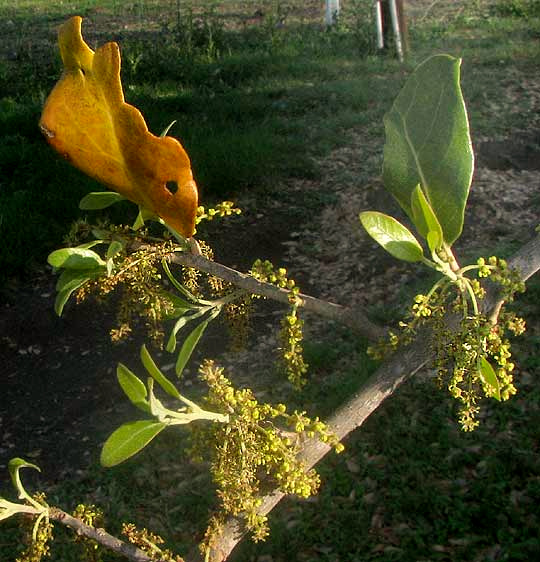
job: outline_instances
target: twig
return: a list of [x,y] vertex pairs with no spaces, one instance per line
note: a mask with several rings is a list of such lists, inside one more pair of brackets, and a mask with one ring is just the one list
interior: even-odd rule
[[57,508],[51,508],[49,515],[49,519],[58,522],[71,528],[78,534],[95,541],[105,547],[134,562],[166,562],[165,560],[152,558],[134,545],[123,541],[107,533],[104,529],[91,527],[78,519]]
[[[260,282],[250,275],[242,273],[226,266],[210,260],[200,255],[194,255],[189,253],[179,252],[172,255],[170,259],[171,262],[198,269],[227,281],[254,294],[262,296],[284,303],[289,303],[290,290],[282,289],[268,283]],[[307,310],[339,322],[347,326],[371,340],[376,340],[384,336],[386,332],[384,328],[372,323],[359,308],[349,308],[300,293],[298,297],[302,300],[302,306]]]

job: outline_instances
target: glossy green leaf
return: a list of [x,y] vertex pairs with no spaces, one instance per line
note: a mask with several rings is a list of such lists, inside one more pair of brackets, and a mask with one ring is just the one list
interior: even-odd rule
[[137,407],[145,412],[150,413],[150,407],[147,398],[147,390],[144,384],[134,373],[121,363],[119,363],[117,369],[117,378],[122,389],[132,403]]
[[64,248],[52,252],[48,257],[48,263],[55,268],[61,268],[81,270],[93,269],[100,267],[105,267],[105,261],[95,252],[93,250],[81,248]]
[[429,249],[433,252],[441,247],[443,240],[440,232],[436,231],[430,231],[427,235],[426,240],[428,244]]
[[219,315],[221,309],[219,308],[214,309],[207,319],[199,324],[187,337],[184,342],[179,353],[176,364],[176,374],[180,377],[188,361],[192,354],[194,349],[205,331],[209,323]]
[[103,272],[103,268],[94,269],[94,268],[85,270],[65,269],[59,276],[56,283],[56,289],[58,292],[69,289],[74,286],[78,285],[81,280],[87,280],[97,276]]
[[193,295],[175,278],[170,269],[167,259],[163,258],[162,261],[162,266],[168,278],[172,284],[176,289],[190,300],[196,304],[200,301]]
[[106,208],[117,202],[125,199],[126,198],[116,192],[109,191],[105,192],[93,192],[86,195],[79,203],[79,208],[83,210],[98,210]]
[[145,225],[145,220],[154,220],[157,218],[155,214],[140,206],[139,207],[139,211],[135,221],[131,228],[134,230],[138,230]]
[[76,282],[74,281],[66,288],[58,292],[56,298],[55,297],[54,309],[57,315],[61,316],[64,308],[71,295],[88,281],[91,279],[88,277],[80,277]]
[[496,400],[501,401],[500,390],[500,384],[497,376],[492,366],[485,357],[481,357],[479,363],[479,370],[484,383],[489,386],[493,389],[493,396]]
[[147,350],[145,345],[142,345],[140,354],[143,364],[150,375],[162,388],[166,393],[175,398],[181,399],[180,394],[172,382],[168,380],[155,363]]
[[169,300],[173,308],[173,310],[169,312],[165,315],[165,318],[168,319],[178,318],[183,315],[188,311],[194,311],[200,308],[199,306],[192,303],[181,297],[169,292],[164,292],[164,297]]
[[64,307],[70,296],[87,282],[92,279],[98,277],[103,271],[103,267],[83,270],[73,269],[65,269],[60,275],[56,284],[57,295],[55,301],[54,309],[58,316],[61,316]]
[[173,120],[162,132],[160,135],[161,138],[165,137],[173,126],[177,123],[177,120]]
[[384,149],[383,177],[385,185],[412,219],[411,195],[416,185],[420,184],[441,226],[445,242],[450,246],[459,236],[463,228],[464,212],[471,182],[474,162],[466,110],[460,87],[460,60],[446,55],[436,55],[423,62],[409,78],[385,118],[386,143]]
[[78,245],[76,248],[81,249],[89,249],[96,246],[100,244],[106,243],[106,241],[101,239],[97,239],[89,242]]
[[167,424],[150,420],[141,420],[132,422],[125,423],[112,433],[106,441],[102,449],[100,459],[101,464],[105,467],[112,467],[123,462],[137,453],[141,450],[165,428]]
[[413,222],[419,233],[427,240],[430,250],[433,251],[440,248],[443,242],[443,236],[442,229],[430,205],[423,192],[418,184],[413,191],[411,197],[411,209]]
[[370,236],[384,248],[388,252],[393,256],[399,259],[410,262],[417,262],[423,260],[423,252],[422,248],[412,233],[394,218],[379,212],[368,211],[360,213],[360,220],[363,226]]

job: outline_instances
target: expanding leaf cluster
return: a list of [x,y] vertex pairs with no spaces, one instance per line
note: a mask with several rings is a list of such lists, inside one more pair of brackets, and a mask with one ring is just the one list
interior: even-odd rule
[[[464,214],[471,181],[474,161],[466,111],[459,84],[460,61],[449,56],[441,55],[432,57],[418,67],[403,88],[385,119],[386,138],[383,172],[385,186],[406,213],[425,243],[429,253],[427,258],[421,244],[410,230],[394,218],[379,212],[368,211],[360,213],[360,221],[370,236],[395,258],[428,266],[443,275],[426,295],[416,295],[409,319],[401,323],[399,333],[390,332],[388,341],[370,349],[374,356],[382,357],[384,351],[412,341],[423,325],[429,322],[436,352],[436,366],[441,384],[447,384],[450,392],[460,403],[459,419],[464,430],[473,430],[477,425],[478,402],[482,395],[504,401],[515,392],[512,379],[513,364],[508,361],[510,344],[504,335],[507,329],[516,334],[523,333],[525,323],[500,309],[488,318],[482,312],[480,302],[486,293],[479,280],[487,277],[503,286],[501,300],[510,301],[515,291],[525,290],[515,272],[508,271],[505,261],[493,257],[487,262],[481,257],[475,265],[460,267],[450,247],[462,233]],[[467,274],[476,269],[478,279],[470,279]],[[450,322],[452,315],[459,317],[457,324]]]
[[[429,326],[432,339],[431,343],[436,351],[435,367],[437,371],[439,384],[447,387],[450,393],[459,403],[459,422],[464,430],[470,431],[478,426],[477,415],[479,411],[478,402],[482,396],[492,397],[499,401],[506,400],[516,392],[513,379],[514,364],[510,361],[511,353],[507,333],[520,336],[525,330],[525,322],[513,313],[501,310],[496,321],[480,312],[479,307],[485,296],[485,291],[479,283],[480,279],[488,278],[501,287],[506,301],[511,301],[515,293],[524,291],[524,286],[515,273],[508,269],[505,261],[492,256],[488,261],[480,257],[476,266],[469,266],[466,270],[476,272],[478,279],[466,279],[471,291],[456,291],[453,283],[446,278],[441,279],[426,295],[417,294],[408,316],[400,325],[398,331],[390,331],[388,339],[370,347],[368,351],[377,360],[402,346],[410,343]],[[449,327],[448,320],[449,310],[455,320]]]
[[[114,466],[124,461],[140,451],[167,427],[175,425],[185,425],[197,420],[206,420],[227,423],[228,415],[203,410],[196,404],[179,393],[176,387],[163,373],[155,363],[144,345],[141,349],[141,360],[149,376],[146,384],[124,365],[120,363],[117,370],[118,382],[131,403],[141,410],[151,418],[125,423],[121,426],[108,438],[103,447],[101,455],[101,462],[103,466]],[[154,383],[158,384],[165,393],[183,405],[174,410],[164,405],[154,392]],[[189,351],[191,353],[195,344],[193,342]]]

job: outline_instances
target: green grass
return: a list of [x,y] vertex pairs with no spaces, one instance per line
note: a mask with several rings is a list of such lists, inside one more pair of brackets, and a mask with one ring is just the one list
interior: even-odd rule
[[[365,121],[372,112],[370,71],[382,68],[380,61],[366,61],[371,49],[370,42],[345,28],[329,33],[310,23],[296,22],[277,30],[272,5],[268,5],[266,19],[258,26],[242,28],[211,10],[201,16],[184,9],[178,21],[172,13],[157,31],[154,19],[159,2],[142,2],[140,14],[111,1],[100,9],[111,20],[111,27],[82,24],[93,38],[92,45],[117,38],[123,53],[122,77],[127,100],[141,109],[153,133],[159,134],[173,119],[178,121],[171,133],[180,138],[189,153],[203,202],[220,198],[231,198],[243,190],[274,190],[281,179],[293,177],[318,177],[316,158],[346,140],[346,130]],[[30,39],[3,45],[12,57],[0,65],[0,73],[6,86],[0,104],[2,190],[0,196],[2,239],[12,241],[0,259],[0,270],[3,278],[22,274],[31,265],[44,263],[45,255],[61,243],[62,233],[79,214],[77,203],[83,194],[96,187],[96,183],[69,168],[47,147],[37,128],[42,103],[62,70],[56,47],[44,41],[52,38],[55,28],[69,14],[62,6],[48,11],[43,3],[16,2],[0,8],[13,26],[20,26]],[[90,1],[70,4],[69,13],[88,13],[89,23],[96,13]],[[135,31],[118,34],[112,22],[125,18],[132,23]],[[378,100],[391,100],[392,90],[378,88]],[[150,23],[148,32],[143,36],[146,18]],[[170,11],[171,2],[161,2]],[[376,107],[382,116],[383,106]]]
[[[402,69],[394,60],[371,57],[362,26],[355,25],[354,15],[332,35],[298,19],[282,30],[272,26],[271,2],[265,3],[266,20],[261,27],[227,29],[227,19],[209,13],[200,28],[188,19],[180,27],[173,16],[159,39],[122,33],[123,77],[127,100],[141,108],[152,131],[158,133],[175,118],[178,122],[171,131],[186,144],[204,200],[229,197],[246,190],[258,190],[262,199],[274,196],[287,203],[292,195],[275,191],[278,181],[295,176],[317,178],[317,159],[347,140],[347,131],[360,124],[381,132],[381,118],[411,68],[433,52],[447,52],[463,57],[463,85],[474,135],[500,135],[526,126],[534,117],[526,106],[526,96],[511,98],[504,93],[522,77],[538,72],[540,28],[537,4],[523,0],[508,2],[475,2],[451,19],[428,18],[412,30],[413,57]],[[487,405],[480,429],[471,435],[458,432],[453,403],[429,381],[410,381],[347,440],[343,456],[330,455],[319,466],[324,483],[319,496],[311,501],[287,500],[271,514],[272,536],[264,545],[243,544],[234,559],[241,562],[269,555],[276,561],[534,560],[540,557],[540,492],[540,394],[536,380],[540,367],[540,335],[537,328],[540,285],[536,280],[518,305],[531,325],[530,335],[515,344],[515,352],[524,374],[517,397],[504,404]],[[53,155],[36,128],[41,106],[61,69],[52,47],[18,42],[17,59],[0,62],[4,96],[0,101],[0,232],[3,244],[0,260],[1,276],[21,275],[30,266],[42,264],[48,251],[59,245],[72,220],[79,215],[77,200],[97,185]],[[79,500],[100,505],[107,514],[107,529],[116,534],[121,520],[130,520],[167,536],[171,547],[183,553],[201,533],[213,498],[204,468],[180,462],[175,431],[125,465],[105,471],[95,467],[78,480],[64,482],[49,489],[49,500],[71,510]],[[311,410],[323,415],[331,411],[363,382],[375,367],[365,357],[365,346],[348,334],[331,328],[331,343],[306,342],[306,353],[315,379],[301,399]],[[35,0],[0,2],[0,14],[29,30],[38,23],[51,22],[51,30],[67,13],[64,8]],[[128,17],[154,29],[160,2],[119,3],[111,0],[102,7],[111,18]],[[1,560],[15,559],[21,533],[10,520],[0,528]],[[291,201],[291,220],[297,225],[333,198],[331,193],[323,199],[307,195],[304,214],[297,201]],[[56,543],[51,561],[79,561],[79,550],[67,538]],[[348,354],[357,360],[339,379],[333,371],[335,363]],[[93,1],[71,3],[74,11],[93,17]],[[101,27],[100,42],[117,35]]]

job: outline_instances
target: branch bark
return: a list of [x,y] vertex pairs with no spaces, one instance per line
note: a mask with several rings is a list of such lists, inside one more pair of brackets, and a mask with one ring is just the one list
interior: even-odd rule
[[49,519],[60,523],[71,528],[78,534],[90,539],[94,540],[106,548],[134,562],[167,562],[158,558],[152,558],[133,544],[127,543],[108,533],[104,529],[92,527],[84,523],[78,519],[57,508],[51,508],[49,515]]
[[526,282],[529,278],[540,270],[540,234],[538,234],[519,249],[508,261],[508,265],[510,268],[518,271],[522,280]]
[[[398,387],[433,360],[434,354],[429,343],[429,334],[420,334],[411,345],[397,353],[381,366],[365,385],[340,408],[328,422],[330,428],[341,440],[354,430],[360,427],[364,422],[382,403],[385,399],[393,394]],[[226,522],[220,536],[215,539],[209,558],[210,562],[222,562],[228,558],[232,551],[245,534],[240,521],[234,517]],[[508,261],[509,267],[518,271],[524,282],[540,269],[540,236],[538,235],[516,252]],[[307,468],[311,468],[330,451],[330,447],[314,439],[307,440],[299,456]],[[274,491],[263,498],[259,513],[266,515],[275,507],[284,496],[280,491]],[[484,310],[486,314],[499,304],[498,292],[494,287],[487,295],[484,301]],[[201,560],[193,551],[193,559]]]
[[[245,274],[219,263],[211,261],[200,255],[191,254],[187,253],[176,253],[169,258],[171,262],[198,269],[225,280],[246,291],[280,302],[288,304],[290,291],[257,280],[249,274]],[[344,324],[359,334],[364,336],[371,340],[377,340],[385,335],[386,329],[371,322],[360,308],[350,308],[337,304],[331,303],[302,293],[298,295],[304,308],[317,314]]]

